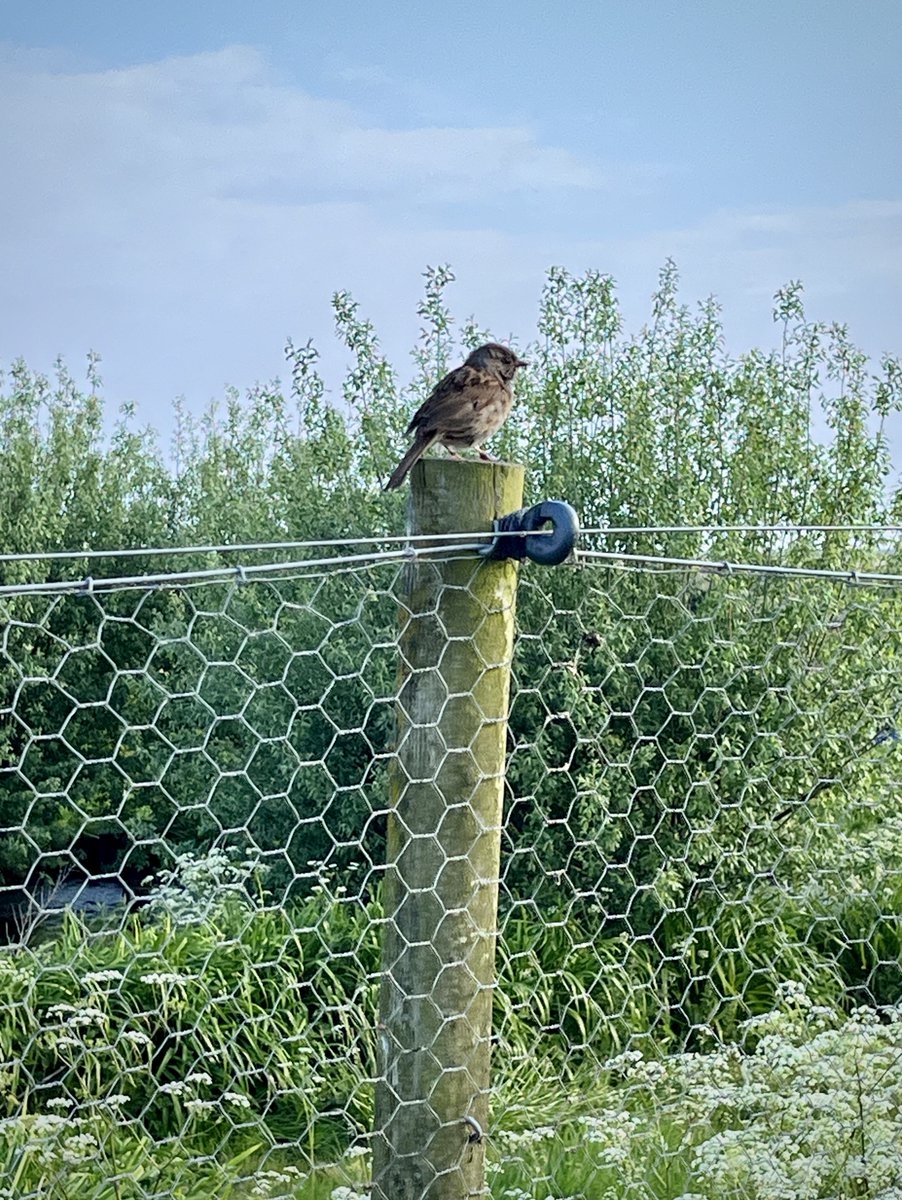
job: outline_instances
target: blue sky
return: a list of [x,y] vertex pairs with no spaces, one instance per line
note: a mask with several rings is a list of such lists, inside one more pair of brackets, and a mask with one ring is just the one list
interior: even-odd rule
[[731,352],[774,342],[770,297],[789,278],[803,279],[811,318],[842,321],[869,354],[902,353],[902,4],[897,0],[761,0],[744,4],[682,0],[484,3],[244,2],[4,0],[0,9],[0,263],[0,364],[21,355],[42,370],[61,352],[79,372],[87,349],[99,350],[111,401],[137,401],[140,416],[167,432],[175,395],[199,411],[229,383],[242,387],[283,373],[282,345],[315,336],[336,391],[343,356],[331,336],[330,293],[346,286],[358,297],[399,367],[419,330],[415,309],[425,265],[450,262],[458,277],[450,295],[457,314],[522,342],[532,337],[544,272],[551,264],[613,273],[632,329],[644,321],[657,272],[667,255],[677,259],[687,302],[719,296]]

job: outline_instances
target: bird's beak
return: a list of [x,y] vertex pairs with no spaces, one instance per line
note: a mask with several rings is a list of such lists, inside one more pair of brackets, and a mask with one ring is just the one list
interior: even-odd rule
[[527,360],[518,359],[516,364],[518,368],[528,366],[529,364]]

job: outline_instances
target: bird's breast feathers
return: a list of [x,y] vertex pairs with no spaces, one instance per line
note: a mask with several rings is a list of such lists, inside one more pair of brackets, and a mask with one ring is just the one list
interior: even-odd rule
[[408,433],[418,430],[425,432],[437,428],[450,432],[467,432],[473,425],[474,415],[479,416],[484,410],[507,411],[512,401],[512,390],[493,373],[464,365],[449,373],[436,387],[411,420]]

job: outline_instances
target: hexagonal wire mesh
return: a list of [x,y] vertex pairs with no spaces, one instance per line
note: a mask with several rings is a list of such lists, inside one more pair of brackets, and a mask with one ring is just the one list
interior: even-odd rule
[[[897,587],[852,580],[707,571],[690,564],[593,558],[589,551],[574,566],[521,571],[504,790],[489,1116],[459,1115],[460,1155],[485,1154],[487,1194],[519,1200],[568,1197],[889,1196],[900,1186],[902,1129],[896,1082],[902,1065],[902,844],[897,798],[902,615]],[[386,1082],[379,1009],[386,825],[396,733],[400,567],[395,561],[289,572],[245,584],[196,582],[70,595],[26,591],[0,598],[0,824],[6,947],[0,953],[0,1178],[8,1196],[271,1196],[351,1198],[369,1193],[375,1091]],[[798,537],[778,552],[783,563],[875,566],[874,547]],[[417,919],[454,879],[457,860],[438,830],[424,835],[443,862],[415,904]],[[472,946],[446,939],[434,977],[468,964]],[[436,783],[456,746],[435,754],[435,735],[419,783]],[[444,628],[445,639],[466,648],[466,631]],[[444,691],[435,720],[461,698]],[[500,726],[479,700],[477,724]],[[482,657],[475,681],[499,668]]]

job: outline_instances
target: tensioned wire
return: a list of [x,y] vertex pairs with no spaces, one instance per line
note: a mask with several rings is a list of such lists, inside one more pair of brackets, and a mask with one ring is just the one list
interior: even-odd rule
[[846,524],[719,524],[697,525],[601,526],[581,529],[581,534],[600,535],[658,534],[695,533],[729,533],[734,532],[791,534],[802,533],[834,532],[865,533],[871,532],[893,534],[902,533],[902,525],[854,523]]
[[[71,560],[241,552],[283,551],[347,546],[380,545],[448,542],[459,544],[459,539],[490,538],[496,535],[490,530],[483,533],[477,532],[437,534],[371,535],[364,537],[271,542],[229,543],[160,547],[135,547],[115,549],[90,549],[38,552],[0,553],[0,563]],[[724,525],[645,525],[591,527],[580,530],[582,535],[620,536],[689,533],[769,532],[786,534],[828,532],[864,533],[871,532],[893,534],[902,532],[902,525],[851,524],[811,525],[761,524],[728,524]],[[523,537],[541,535],[547,530],[506,532],[504,537]]]
[[[39,581],[0,586],[0,597],[42,594],[57,595],[73,593],[87,595],[100,591],[223,583],[244,584],[254,582],[271,582],[281,578],[322,577],[337,572],[351,572],[382,564],[399,563],[442,554],[442,562],[468,558],[485,548],[485,543],[462,544],[455,543],[444,546],[406,546],[394,550],[296,561],[241,565],[189,571],[99,578],[88,577],[66,581]],[[817,579],[855,585],[891,587],[902,585],[902,574],[859,570],[785,566],[774,564],[578,549],[572,561],[577,566],[604,565],[623,570],[690,570],[723,576],[736,574]]]
[[[69,551],[31,552],[15,554],[0,554],[0,563],[65,560],[90,560],[110,558],[244,552],[243,553],[368,545],[381,545],[421,543],[448,543],[450,548],[473,549],[464,539],[482,538],[491,539],[496,536],[495,531],[477,532],[472,531],[442,534],[400,535],[374,535],[362,538],[347,538],[300,541],[213,544],[205,545]],[[535,532],[546,533],[551,531],[514,531],[504,536],[519,537],[535,536]]]
[[623,563],[638,567],[669,567],[723,575],[740,573],[769,576],[819,579],[853,584],[902,585],[902,574],[846,569],[796,567],[773,564],[750,563],[696,558],[690,558],[585,550],[580,550],[575,554],[578,562],[589,561],[606,562],[613,566]]
[[[240,565],[179,572],[168,572],[130,576],[115,576],[96,579],[90,576],[77,580],[26,583],[0,586],[0,597],[22,595],[79,593],[84,594],[133,588],[152,588],[170,585],[231,582],[241,584],[257,581],[266,581],[285,576],[304,577],[330,574],[334,571],[358,569],[383,563],[400,562],[447,551],[465,551],[476,552],[484,548],[484,544],[477,543],[470,545],[455,544],[445,547],[407,547],[382,552],[286,562]],[[443,561],[455,558],[451,553]]]

